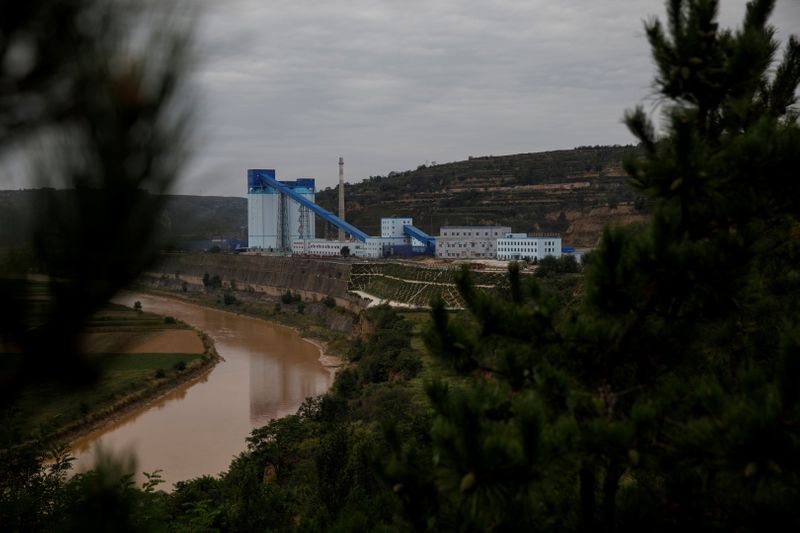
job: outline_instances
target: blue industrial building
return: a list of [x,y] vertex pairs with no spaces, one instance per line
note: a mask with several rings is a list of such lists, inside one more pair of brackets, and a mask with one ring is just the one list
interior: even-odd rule
[[[386,246],[411,246],[413,238],[422,245],[414,251],[432,254],[435,246],[435,238],[414,227],[410,218],[402,220],[391,236],[372,237],[315,203],[315,183],[313,179],[305,178],[289,181],[276,180],[274,169],[248,169],[248,246],[252,249],[301,251],[309,254],[313,249],[330,249],[331,247],[314,246],[315,236],[314,214],[349,234],[363,245],[356,248],[368,256],[379,257],[384,255]],[[398,248],[395,253],[399,253],[404,248]]]

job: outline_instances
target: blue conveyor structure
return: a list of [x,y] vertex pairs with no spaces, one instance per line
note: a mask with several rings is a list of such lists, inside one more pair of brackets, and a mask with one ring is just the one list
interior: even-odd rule
[[326,221],[343,230],[350,234],[356,239],[363,242],[368,238],[368,235],[354,226],[341,219],[332,213],[280,183],[279,181],[270,176],[271,172],[261,169],[248,169],[248,179],[251,184],[264,185],[271,187],[300,204],[310,209]]
[[407,235],[416,239],[421,242],[427,247],[431,248],[431,249],[435,248],[435,238],[429,235],[420,229],[410,225],[403,225],[403,232]]

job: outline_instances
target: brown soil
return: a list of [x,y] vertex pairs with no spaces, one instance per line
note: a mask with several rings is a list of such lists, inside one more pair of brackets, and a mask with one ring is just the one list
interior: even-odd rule
[[140,332],[97,332],[88,334],[84,342],[84,349],[86,353],[180,353],[191,354],[202,353],[204,349],[203,343],[198,332],[194,330],[184,329],[167,329],[167,330]]

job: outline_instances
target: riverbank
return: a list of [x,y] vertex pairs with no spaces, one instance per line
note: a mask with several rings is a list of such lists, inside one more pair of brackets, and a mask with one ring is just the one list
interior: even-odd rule
[[[318,350],[320,363],[325,367],[334,371],[342,366],[349,343],[347,335],[326,327],[311,316],[299,313],[290,306],[282,306],[288,309],[283,312],[277,312],[273,303],[241,302],[237,305],[227,305],[214,294],[183,293],[138,285],[136,292],[177,300],[196,306],[261,320],[291,329]],[[130,393],[111,404],[92,413],[85,418],[67,425],[53,434],[58,440],[72,444],[92,433],[158,401],[181,386],[203,379],[222,358],[217,353],[213,340],[205,332],[181,322],[201,336],[204,350],[202,358],[189,364],[185,370],[165,378],[143,389]]]
[[[88,363],[96,367],[100,377],[93,385],[82,388],[67,388],[44,382],[27,388],[12,406],[10,422],[29,438],[51,442],[64,442],[71,443],[92,432],[155,401],[184,384],[201,379],[208,374],[220,359],[213,340],[204,332],[170,316],[163,316],[120,305],[108,304],[89,320],[81,336],[81,350]],[[4,362],[10,364],[22,354],[4,354]]]
[[88,435],[72,448],[75,457],[74,470],[81,473],[94,467],[97,447],[117,456],[136,456],[136,482],[147,482],[140,472],[163,471],[164,490],[172,490],[178,482],[202,476],[216,475],[229,468],[231,459],[247,449],[246,440],[252,431],[274,420],[294,414],[307,398],[315,398],[327,392],[333,382],[333,370],[320,364],[320,349],[289,327],[171,297],[135,291],[120,293],[114,301],[130,307],[138,300],[144,309],[181,320],[203,331],[214,340],[216,349],[224,361],[196,383],[180,386],[162,398]]
[[222,359],[217,352],[213,340],[203,332],[192,327],[200,336],[204,349],[201,357],[186,364],[185,369],[160,378],[156,377],[154,382],[143,388],[126,395],[120,398],[109,405],[101,408],[87,415],[84,419],[73,422],[55,432],[52,436],[54,440],[68,443],[72,445],[81,438],[159,400],[179,387],[199,380],[205,377]]
[[[134,289],[143,293],[175,299],[199,306],[257,319],[287,327],[298,333],[303,339],[315,345],[320,351],[320,360],[325,367],[337,368],[343,365],[351,345],[350,331],[357,318],[353,312],[341,307],[327,307],[324,303],[313,301],[295,301],[288,303],[282,303],[278,301],[262,301],[258,299],[248,299],[239,293],[234,302],[226,303],[223,292],[180,291],[154,287],[140,284]],[[315,305],[318,309],[324,314],[315,314]]]

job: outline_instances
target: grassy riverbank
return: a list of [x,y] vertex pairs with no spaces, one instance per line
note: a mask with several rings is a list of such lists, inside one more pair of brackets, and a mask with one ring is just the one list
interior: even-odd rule
[[[163,317],[113,304],[109,304],[94,316],[86,326],[84,337],[85,357],[100,370],[100,379],[90,387],[66,389],[45,383],[26,389],[11,408],[22,432],[69,441],[101,425],[106,421],[139,406],[173,388],[210,370],[218,359],[213,343],[206,335],[171,317]],[[4,364],[13,364],[18,355],[3,354]]]

